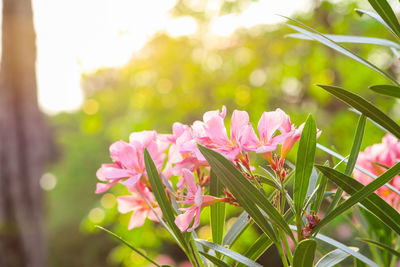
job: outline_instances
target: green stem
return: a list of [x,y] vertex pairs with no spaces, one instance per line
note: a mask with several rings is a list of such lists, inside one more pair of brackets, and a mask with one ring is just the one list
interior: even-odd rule
[[286,252],[289,262],[292,267],[293,264],[293,256],[289,246],[287,238],[285,233],[281,230],[280,229],[281,237],[282,241],[283,241]]
[[289,267],[286,256],[282,248],[281,244],[278,245],[277,243],[277,248],[282,260],[283,265],[285,266],[283,267]]

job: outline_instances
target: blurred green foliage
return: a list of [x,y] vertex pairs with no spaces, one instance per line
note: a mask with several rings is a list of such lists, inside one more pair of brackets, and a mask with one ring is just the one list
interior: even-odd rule
[[[368,68],[317,43],[285,38],[291,30],[283,24],[257,26],[250,29],[239,29],[230,37],[213,37],[201,35],[174,38],[161,34],[156,36],[126,65],[120,68],[102,69],[84,76],[82,82],[87,99],[82,109],[74,113],[65,113],[50,117],[59,149],[60,159],[47,170],[57,176],[57,186],[47,194],[47,202],[50,260],[51,266],[122,266],[142,266],[146,264],[141,258],[93,226],[98,224],[111,229],[154,257],[160,254],[167,254],[179,262],[186,259],[176,245],[171,244],[167,232],[160,226],[149,221],[141,228],[128,231],[127,226],[130,214],[122,215],[117,213],[115,197],[111,194],[95,195],[96,171],[101,163],[111,162],[107,150],[111,143],[120,139],[127,140],[130,132],[153,129],[161,133],[170,133],[172,123],[178,121],[189,124],[200,118],[205,111],[227,106],[229,115],[234,109],[247,110],[255,126],[262,112],[280,107],[291,115],[292,121],[298,125],[303,122],[309,112],[313,113],[322,132],[319,142],[338,151],[345,156],[349,153],[358,116],[348,111],[348,107],[313,84],[335,84],[362,95],[374,102],[397,120],[400,115],[400,104],[391,99],[376,95],[367,89],[367,85],[387,83],[382,78]],[[324,33],[347,34],[390,38],[381,25],[372,20],[358,17],[354,11],[358,4],[348,1],[334,3],[322,2],[309,14],[298,14],[296,18]],[[374,46],[351,45],[350,48],[393,73],[398,74],[397,60],[386,49]],[[384,133],[369,123],[363,147],[380,140]],[[246,237],[233,248],[241,252],[258,237],[256,230],[252,228],[246,231]],[[211,233],[207,225],[199,229],[200,238],[208,238]],[[177,14],[192,14],[183,8],[180,1],[176,10]],[[236,7],[229,4],[224,5],[224,12],[234,12]],[[319,151],[317,160],[321,162],[329,157]],[[112,190],[118,194],[127,193],[117,186]],[[202,217],[203,223],[208,221],[207,208]],[[235,216],[234,209],[230,209],[228,217]],[[234,223],[232,219],[227,219],[228,224]],[[293,160],[294,152],[288,158]],[[342,237],[351,240],[351,236]]]

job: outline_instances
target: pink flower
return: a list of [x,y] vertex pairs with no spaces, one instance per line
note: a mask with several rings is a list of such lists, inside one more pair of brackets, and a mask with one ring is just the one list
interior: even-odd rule
[[143,225],[146,217],[151,220],[157,222],[159,221],[157,217],[147,203],[142,197],[139,192],[140,191],[150,203],[153,207],[154,211],[157,213],[158,217],[162,217],[162,212],[155,201],[154,197],[147,187],[143,183],[139,182],[135,188],[130,187],[131,196],[123,196],[117,197],[118,207],[118,211],[122,213],[127,213],[133,211],[128,227],[129,230]]
[[157,167],[161,168],[164,162],[165,158],[164,152],[168,146],[168,143],[162,141],[157,138],[157,133],[154,131],[145,131],[141,132],[132,133],[130,137],[130,143],[127,143],[121,140],[116,142],[110,146],[110,154],[114,164],[103,164],[97,172],[98,180],[109,183],[97,183],[96,193],[100,193],[104,192],[114,185],[120,182],[124,185],[134,187],[141,177],[146,174],[143,154],[145,148],[147,148]]
[[[204,195],[201,187],[195,183],[195,178],[192,172],[187,169],[182,169],[183,178],[186,183],[187,191],[187,195],[185,196],[183,201],[179,202],[188,205],[192,205],[191,207],[179,209],[186,212],[181,214],[176,217],[175,222],[179,229],[183,232],[188,231],[192,231],[199,226],[201,209],[202,208],[223,200],[209,195]],[[192,222],[194,218],[194,222],[191,228],[188,228]]]
[[[364,152],[360,152],[357,161],[357,165],[367,170],[373,174],[377,176],[383,174],[386,170],[385,168],[378,165],[379,164],[383,165],[390,168],[397,163],[400,158],[400,144],[396,138],[390,134],[386,134],[383,138],[381,143],[370,146],[365,149]],[[378,194],[387,202],[400,211],[400,196],[393,192],[385,186],[383,186],[377,190],[377,194]],[[355,178],[360,182],[365,185],[371,182],[372,178],[367,175],[356,169],[355,169],[353,173]],[[395,176],[389,183],[397,189],[400,189],[400,176]]]

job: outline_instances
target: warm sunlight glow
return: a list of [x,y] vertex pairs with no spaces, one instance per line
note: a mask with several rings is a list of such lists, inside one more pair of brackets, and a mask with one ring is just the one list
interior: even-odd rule
[[[101,67],[113,67],[123,65],[131,58],[133,53],[139,50],[157,31],[163,31],[174,37],[193,34],[199,29],[195,20],[190,17],[172,18],[168,11],[175,6],[175,0],[148,0],[144,1],[122,0],[72,0],[68,1],[56,0],[33,0],[38,51],[37,70],[40,106],[46,112],[52,114],[62,111],[74,111],[82,106],[84,98],[80,85],[81,74],[93,71]],[[276,2],[261,0],[252,4],[240,15],[228,15],[215,19],[211,24],[211,33],[220,36],[229,36],[239,27],[249,27],[262,23],[274,23],[283,19],[274,14],[290,15],[300,8],[304,9],[309,0],[284,0]],[[205,8],[212,13],[219,6],[213,1],[208,1]],[[192,5],[205,5],[200,1],[184,1]]]

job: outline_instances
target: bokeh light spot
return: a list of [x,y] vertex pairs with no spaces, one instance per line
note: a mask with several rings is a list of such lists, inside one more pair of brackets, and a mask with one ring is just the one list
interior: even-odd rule
[[110,193],[107,193],[103,195],[100,202],[103,207],[109,209],[114,207],[116,203],[116,199],[114,195]]
[[99,105],[97,101],[92,99],[87,99],[89,100],[86,100],[83,106],[83,110],[86,114],[91,115],[96,114],[99,108]]
[[51,173],[44,173],[40,179],[40,184],[41,188],[47,191],[53,190],[56,185],[57,181],[57,180],[55,175]]
[[105,217],[105,213],[104,213],[103,209],[99,208],[93,208],[89,213],[88,217],[90,221],[92,221],[94,223],[98,223],[102,222]]

